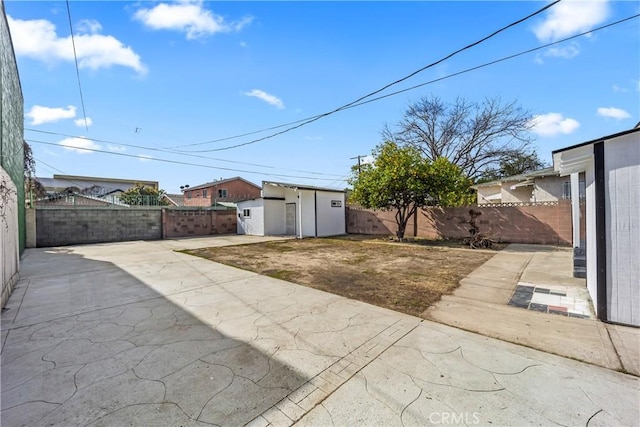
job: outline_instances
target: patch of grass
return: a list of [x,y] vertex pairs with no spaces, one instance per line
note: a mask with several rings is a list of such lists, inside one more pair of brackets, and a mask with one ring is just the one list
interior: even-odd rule
[[285,270],[266,270],[262,273],[268,276],[281,280],[290,281],[294,276],[295,278],[296,273],[295,271]]
[[437,245],[406,243],[402,244],[375,236],[346,236],[344,237],[301,239],[245,245],[189,250],[183,252],[288,281],[414,315],[420,315],[443,295],[453,292],[462,278],[493,256],[491,251],[478,251],[458,246],[450,241],[437,241]]

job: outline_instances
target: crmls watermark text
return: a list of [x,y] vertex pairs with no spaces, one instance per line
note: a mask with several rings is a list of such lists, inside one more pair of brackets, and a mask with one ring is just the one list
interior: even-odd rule
[[479,413],[474,412],[472,413],[463,412],[459,413],[445,412],[434,412],[430,413],[428,419],[432,424],[441,425],[452,425],[461,424],[472,425],[480,423]]

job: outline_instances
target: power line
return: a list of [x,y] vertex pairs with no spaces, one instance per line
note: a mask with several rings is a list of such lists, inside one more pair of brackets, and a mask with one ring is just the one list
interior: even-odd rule
[[[342,176],[337,174],[329,174],[318,172],[283,168],[267,165],[229,160],[216,158],[200,155],[166,149],[142,146],[112,141],[93,138],[89,138],[93,141],[108,144],[114,144],[122,146],[171,154],[176,154],[188,157],[200,158],[205,159],[237,164],[259,167],[270,169],[277,169],[323,176],[337,177]],[[77,135],[72,135],[63,133],[26,128],[23,130],[27,131],[51,135],[62,136],[72,138],[80,138],[84,139],[84,137]]]
[[86,113],[84,99],[82,90],[81,85],[78,62],[76,50],[75,40],[72,22],[70,9],[69,0],[66,0],[66,5],[69,24],[73,49],[75,64],[78,86],[85,125],[86,129],[88,133],[88,126]]
[[577,34],[563,39],[523,51],[476,66],[435,79],[394,92],[364,101],[349,108],[363,105],[402,93],[447,79],[473,71],[527,54],[558,44],[596,32],[622,23],[636,18],[640,17],[640,13],[632,16]]
[[[348,108],[364,100],[406,80],[453,57],[464,51],[480,44],[492,38],[502,32],[527,20],[543,12],[557,4],[563,0],[555,0],[555,1],[528,15],[503,27],[484,37],[447,55],[444,57],[384,86],[357,99],[328,112],[323,113],[308,119],[296,125],[270,135],[250,141],[232,146],[209,150],[207,151],[221,151],[248,145],[263,141],[299,128],[316,121],[324,117],[331,115]],[[210,142],[191,144],[174,147],[173,148],[201,145],[218,141],[208,141]],[[236,138],[231,136],[229,139]]]
[[[640,14],[636,14],[572,36],[532,48],[510,55],[476,66],[416,85],[374,98],[362,101],[344,108],[344,110],[361,106],[396,95],[421,87],[438,82],[489,66],[549,47],[605,29],[625,22],[640,17]],[[261,133],[270,130],[287,126],[309,120],[309,124],[315,118],[321,118],[324,114],[308,117],[308,118],[264,129],[251,132],[246,134],[228,137],[217,140],[206,142],[210,143],[233,139],[252,134]],[[260,141],[264,139],[250,141],[246,143],[216,149],[200,150],[191,150],[187,151],[181,150],[175,150],[176,153],[197,153],[221,151],[231,149],[250,144]],[[194,144],[200,145],[205,143]]]
[[[53,171],[56,171],[61,173],[65,175],[69,175],[68,173],[57,168],[41,160],[34,157],[34,158],[37,162],[42,164],[49,168]],[[81,188],[85,185],[75,181],[67,179],[64,179],[64,181],[68,182],[72,184],[73,184],[79,188]]]
[[[174,160],[149,157],[144,157],[137,155],[113,152],[103,150],[80,147],[67,147],[73,149],[107,154],[125,157],[129,157],[139,159],[191,166],[220,170],[252,174],[288,178],[295,178],[309,180],[315,180],[326,181],[328,178],[323,178],[291,175],[277,174],[255,171],[218,167]],[[30,139],[26,139],[27,142],[54,146],[63,148],[65,147],[55,143]]]

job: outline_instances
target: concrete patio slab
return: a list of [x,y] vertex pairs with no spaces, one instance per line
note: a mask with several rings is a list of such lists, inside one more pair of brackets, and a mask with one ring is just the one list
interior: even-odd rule
[[177,241],[137,242],[27,250],[22,277],[2,316],[1,391],[1,425],[67,426],[92,425],[265,425],[369,425],[442,423],[463,413],[469,423],[490,424],[584,424],[592,422],[639,425],[640,385],[635,377],[554,356],[297,285],[178,253],[173,249],[239,244],[262,240],[231,236]]
[[538,245],[513,244],[497,253],[494,257],[463,279],[452,295],[446,296],[422,314],[425,318],[470,331],[604,367],[640,375],[640,329],[607,324],[593,319],[584,319],[539,312],[513,307],[507,304],[517,285],[572,289],[588,298],[584,279],[574,278],[572,274],[572,249]]

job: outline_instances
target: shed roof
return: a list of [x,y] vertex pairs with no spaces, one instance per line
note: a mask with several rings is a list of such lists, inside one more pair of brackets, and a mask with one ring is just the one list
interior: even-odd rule
[[552,151],[552,155],[555,154],[574,149],[582,147],[587,145],[592,144],[603,141],[614,139],[618,137],[637,132],[640,132],[640,127],[636,126],[636,127],[624,131],[609,135],[598,138],[588,141],[570,146],[560,149]]
[[558,176],[559,174],[553,167],[550,167],[523,174],[500,178],[500,179],[488,182],[477,184],[472,187],[474,188],[492,186],[500,185],[501,183],[506,182],[527,181],[531,181],[536,178],[542,178],[548,176]]
[[319,191],[328,192],[345,193],[345,190],[342,190],[333,188],[319,187],[289,183],[277,182],[267,181],[263,181],[263,187],[266,185],[288,188],[296,190],[304,190]]

